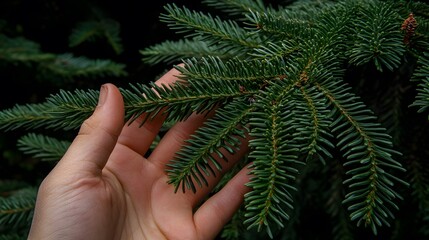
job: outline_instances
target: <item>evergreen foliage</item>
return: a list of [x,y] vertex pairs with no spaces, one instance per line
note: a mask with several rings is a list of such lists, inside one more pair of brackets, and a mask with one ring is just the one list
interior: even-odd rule
[[61,158],[65,153],[71,143],[68,141],[62,141],[55,138],[46,136],[41,134],[30,133],[21,137],[18,141],[17,145],[20,151],[26,154],[32,155],[35,158],[45,161],[55,161]]
[[112,48],[116,54],[120,54],[123,50],[123,48],[119,34],[120,32],[120,26],[118,22],[112,19],[101,18],[100,20],[96,21],[87,21],[79,23],[73,31],[69,38],[69,46],[74,47],[79,45],[85,42],[94,42],[97,38],[104,37]]
[[37,188],[30,186],[26,186],[26,185],[16,181],[0,181],[0,189],[2,190],[2,194],[0,197],[0,226],[2,226],[2,230],[3,232],[6,228],[14,234],[2,235],[5,239],[16,239],[20,235],[20,239],[27,234],[33,215],[33,210],[35,206],[36,196],[37,192]]
[[[176,63],[175,68],[181,72],[180,81],[167,87],[153,84],[132,84],[120,89],[124,97],[126,112],[125,120],[131,122],[144,113],[147,120],[163,113],[168,124],[187,119],[193,113],[214,114],[187,142],[168,166],[169,184],[173,184],[177,191],[195,191],[207,185],[206,176],[219,174],[222,167],[219,161],[228,161],[224,153],[233,153],[241,147],[240,142],[249,136],[249,153],[238,166],[249,164],[251,171],[250,192],[245,195],[245,203],[222,232],[221,237],[229,239],[262,237],[266,234],[272,238],[297,238],[306,234],[298,226],[308,213],[322,212],[333,220],[330,236],[335,239],[351,239],[362,235],[354,227],[368,227],[374,236],[394,228],[388,235],[393,239],[400,239],[410,226],[416,232],[406,233],[420,239],[429,235],[426,227],[429,220],[429,172],[425,160],[429,155],[427,148],[428,118],[421,119],[422,112],[428,112],[429,101],[429,6],[423,2],[382,0],[336,1],[296,1],[275,7],[259,0],[202,0],[219,15],[191,10],[184,6],[167,3],[159,19],[183,38],[176,41],[167,40],[141,50],[142,60],[151,65]],[[57,94],[53,94],[42,103],[20,105],[0,111],[0,129],[7,131],[23,128],[28,130],[45,128],[66,131],[76,129],[93,111],[97,103],[98,91],[90,90],[61,91]],[[20,141],[21,150],[46,160],[55,160],[67,147],[67,143],[37,135],[29,135]],[[75,45],[90,36],[92,25],[82,25],[73,36]],[[36,45],[23,40],[24,49],[30,49],[36,62],[43,62],[52,55],[40,55]],[[414,210],[416,214],[406,212],[418,221],[417,227],[396,217],[402,208]],[[0,221],[24,221],[30,215],[26,212],[12,217],[0,215]],[[30,204],[12,198],[6,205],[19,210]],[[233,174],[227,174],[214,191],[218,191]],[[316,203],[323,209],[306,209]]]
[[18,64],[20,63],[32,66],[29,64],[37,64],[39,70],[45,78],[50,78],[59,77],[63,79],[79,77],[94,77],[113,76],[118,77],[127,75],[124,69],[125,65],[106,59],[90,59],[82,56],[76,57],[71,53],[56,54],[50,53],[46,53],[40,50],[39,44],[27,39],[20,37],[12,38],[2,34],[0,34],[0,60],[4,63]]

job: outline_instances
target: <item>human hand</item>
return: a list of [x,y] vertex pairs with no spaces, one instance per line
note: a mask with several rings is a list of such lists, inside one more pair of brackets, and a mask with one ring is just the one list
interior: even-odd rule
[[[203,115],[193,115],[183,122],[178,123],[169,130],[148,158],[144,157],[163,123],[163,116],[158,116],[141,127],[138,119],[129,125],[124,123],[124,106],[122,97],[118,89],[113,84],[104,84],[100,92],[99,103],[92,116],[83,123],[77,136],[66,153],[41,184],[37,198],[33,221],[28,239],[104,239],[187,239],[214,239],[242,203],[244,194],[249,190],[245,185],[249,180],[248,169],[243,169],[221,190],[206,201],[203,201],[220,179],[220,175],[208,177],[209,187],[199,189],[195,194],[191,191],[174,193],[174,186],[167,184],[168,178],[165,171],[166,165],[195,130],[202,125],[205,119]],[[225,154],[230,161],[219,161],[223,166],[223,172],[228,171],[247,151],[245,143],[235,155]],[[157,85],[175,82],[178,71],[173,69],[157,81]]]

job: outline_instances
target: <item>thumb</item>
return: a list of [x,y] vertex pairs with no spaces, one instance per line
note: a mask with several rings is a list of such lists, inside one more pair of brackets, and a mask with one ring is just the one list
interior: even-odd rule
[[124,124],[124,105],[122,96],[118,88],[112,84],[105,84],[101,87],[98,104],[92,116],[84,121],[77,136],[74,140],[64,156],[57,165],[58,168],[65,167],[75,173],[83,171],[96,175],[100,174],[116,144],[119,135]]

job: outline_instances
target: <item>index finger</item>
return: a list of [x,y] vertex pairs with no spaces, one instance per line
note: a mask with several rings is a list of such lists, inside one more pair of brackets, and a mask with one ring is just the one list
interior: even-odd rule
[[[142,156],[144,156],[148,150],[163,124],[165,117],[164,115],[160,113],[152,119],[148,119],[142,126],[142,123],[146,116],[146,114],[142,115],[136,119],[130,124],[125,125],[118,140],[118,143],[126,146],[136,152]],[[167,86],[177,81],[180,73],[179,71],[173,68],[154,83],[159,86],[164,85]]]

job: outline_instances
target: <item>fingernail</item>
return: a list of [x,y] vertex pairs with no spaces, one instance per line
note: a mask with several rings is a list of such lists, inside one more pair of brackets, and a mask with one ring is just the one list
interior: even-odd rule
[[102,85],[100,89],[98,104],[98,106],[102,106],[105,102],[107,97],[108,89],[106,85]]

